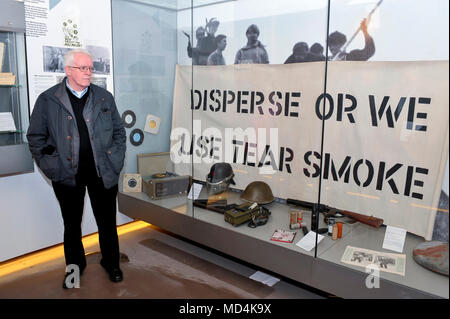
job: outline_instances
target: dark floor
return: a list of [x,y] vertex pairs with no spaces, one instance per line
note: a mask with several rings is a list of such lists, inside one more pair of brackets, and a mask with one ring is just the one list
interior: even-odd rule
[[0,278],[0,299],[70,299],[74,298],[101,299],[131,298],[136,299],[242,299],[296,299],[323,298],[323,294],[309,289],[288,280],[282,280],[271,287],[247,278],[260,269],[219,254],[167,233],[155,227],[150,226],[120,236],[120,248],[124,258],[121,264],[125,279],[119,283],[112,283],[99,263],[98,244],[86,249],[88,265],[81,278],[81,287],[67,290],[61,289],[65,268],[64,260],[62,256],[52,261],[46,262]]

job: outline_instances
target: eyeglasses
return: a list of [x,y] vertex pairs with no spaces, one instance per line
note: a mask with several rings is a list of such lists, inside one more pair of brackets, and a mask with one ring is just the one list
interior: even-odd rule
[[75,68],[80,70],[81,72],[85,72],[89,70],[92,74],[95,70],[94,67],[83,66],[79,67],[74,66],[70,66],[71,68]]

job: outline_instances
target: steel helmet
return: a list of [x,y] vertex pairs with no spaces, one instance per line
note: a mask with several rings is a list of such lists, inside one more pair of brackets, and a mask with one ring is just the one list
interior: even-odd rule
[[246,201],[253,202],[260,204],[266,204],[271,203],[275,199],[272,193],[270,186],[264,182],[260,181],[256,181],[249,184],[241,195],[240,198]]
[[223,192],[227,190],[230,184],[236,185],[233,179],[234,175],[233,169],[229,163],[222,162],[220,163],[215,163],[211,168],[209,173],[206,177],[206,184],[208,192],[213,194],[217,194]]

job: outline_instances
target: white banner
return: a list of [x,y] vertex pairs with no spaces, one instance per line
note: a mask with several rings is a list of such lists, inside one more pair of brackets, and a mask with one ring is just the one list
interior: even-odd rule
[[[319,187],[319,168],[322,161],[321,203],[337,208],[384,219],[385,224],[403,228],[428,240],[431,238],[448,152],[448,61],[438,62],[330,62],[328,66],[327,96],[324,97],[324,63],[310,63],[283,65],[238,65],[207,67],[199,66],[194,68],[181,66],[177,68],[174,98],[171,151],[172,160],[176,163],[177,173],[193,175],[197,179],[204,180],[212,164],[223,161],[232,164],[238,189],[244,189],[251,181],[262,180],[269,184],[275,196],[317,202]],[[322,118],[325,118],[323,154],[321,151],[322,130]]]
[[57,0],[53,1],[45,0],[25,0],[27,59],[30,106],[31,112],[39,94],[58,83],[65,77],[63,60],[65,53],[72,49],[82,48],[92,53],[95,70],[92,79],[92,83],[97,84],[113,93],[112,43],[111,20],[111,9],[110,0],[98,0],[94,1],[86,0]]

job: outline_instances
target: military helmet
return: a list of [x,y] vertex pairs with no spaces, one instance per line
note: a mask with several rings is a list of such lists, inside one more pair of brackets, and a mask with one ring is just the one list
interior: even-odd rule
[[256,181],[249,184],[241,195],[240,198],[246,201],[253,202],[260,204],[266,204],[271,203],[275,199],[272,193],[270,186],[264,182],[260,181]]
[[233,169],[229,163],[222,162],[220,163],[215,163],[211,168],[209,173],[206,177],[206,184],[208,192],[214,194],[218,194],[227,190],[230,184],[236,185],[233,179],[234,175]]

